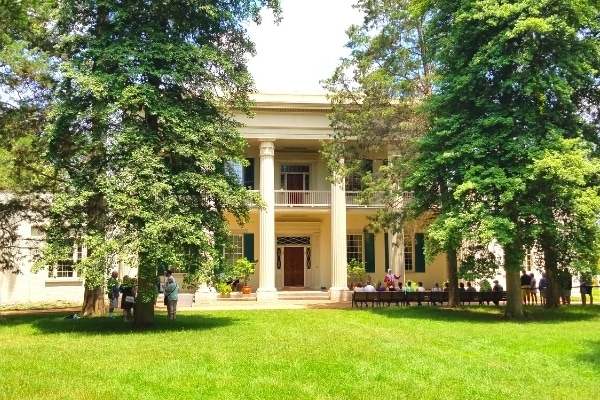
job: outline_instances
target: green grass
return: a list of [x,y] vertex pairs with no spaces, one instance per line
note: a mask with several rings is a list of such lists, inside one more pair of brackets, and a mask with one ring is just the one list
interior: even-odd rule
[[600,385],[600,307],[572,305],[554,311],[531,306],[526,322],[503,321],[501,308],[473,307],[457,310],[432,307],[385,307],[373,309],[320,309],[189,312],[181,313],[176,321],[168,321],[164,313],[157,313],[156,328],[142,332],[131,331],[131,326],[118,319],[96,318],[63,321],[61,314],[5,315],[0,322],[0,340],[2,344],[0,399],[243,399],[367,399],[380,397],[394,399],[517,399],[529,397],[545,399],[589,398]]

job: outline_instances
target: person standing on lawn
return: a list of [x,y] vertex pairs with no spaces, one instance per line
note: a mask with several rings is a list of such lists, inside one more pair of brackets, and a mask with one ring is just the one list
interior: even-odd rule
[[540,300],[541,305],[545,305],[546,304],[547,288],[547,281],[546,274],[544,271],[541,278],[539,282]]
[[136,302],[130,302],[126,301],[128,297],[135,297],[135,290],[134,285],[131,279],[127,274],[123,278],[123,282],[120,287],[120,291],[122,294],[121,307],[123,311],[123,318],[124,322],[128,322],[132,316],[132,310]]
[[531,272],[530,275],[531,280],[530,287],[531,304],[535,304],[537,305],[538,300],[537,295],[538,289],[537,285],[537,281],[533,272]]
[[530,301],[531,300],[530,293],[531,277],[527,274],[525,270],[522,270],[522,274],[520,278],[521,290],[522,303],[523,305],[527,305]]
[[167,277],[167,285],[165,289],[165,296],[167,307],[168,318],[173,320],[176,319],[176,315],[179,289],[178,285],[172,276]]
[[108,280],[107,285],[107,292],[109,300],[109,318],[114,318],[114,310],[118,305],[119,296],[120,292],[120,288],[118,280],[118,271],[112,270],[111,276]]

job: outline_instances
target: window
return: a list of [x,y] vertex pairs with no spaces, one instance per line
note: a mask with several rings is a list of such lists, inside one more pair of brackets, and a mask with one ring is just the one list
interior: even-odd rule
[[360,262],[364,261],[363,260],[363,238],[362,234],[348,234],[347,237],[347,261],[349,262],[354,259]]
[[231,247],[226,247],[224,250],[224,257],[227,262],[233,265],[235,264],[237,260],[244,257],[243,248],[243,235],[239,234],[234,234],[229,236],[229,240],[231,244]]
[[248,189],[254,189],[254,160],[255,159],[251,158],[246,159],[248,165],[244,166],[239,162],[231,161],[226,162],[227,167],[232,174],[236,176],[236,181],[244,187]]
[[404,261],[405,271],[412,271],[414,266],[413,257],[414,252],[413,249],[413,241],[411,237],[405,234],[404,239]]
[[361,191],[363,188],[362,181],[362,177],[367,173],[373,171],[373,160],[362,160],[361,164],[360,171],[354,173],[347,177],[345,181],[345,191]]
[[49,271],[49,278],[77,278],[77,272],[74,265],[82,261],[84,257],[85,253],[83,246],[78,246],[74,251],[72,259],[59,261],[55,268]]
[[524,261],[523,262],[523,267],[526,271],[531,272],[533,269],[533,264],[534,260],[533,253],[531,248],[526,248]]

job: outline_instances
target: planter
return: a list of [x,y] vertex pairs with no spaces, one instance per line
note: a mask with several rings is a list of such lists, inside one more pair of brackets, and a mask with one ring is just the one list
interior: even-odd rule
[[220,296],[222,298],[229,298],[231,297],[231,293],[221,293]]
[[246,285],[242,287],[242,294],[250,294],[252,292],[252,288],[253,287],[249,286]]
[[178,307],[191,307],[193,306],[194,298],[194,294],[186,293],[180,293],[178,297],[178,304],[177,302]]

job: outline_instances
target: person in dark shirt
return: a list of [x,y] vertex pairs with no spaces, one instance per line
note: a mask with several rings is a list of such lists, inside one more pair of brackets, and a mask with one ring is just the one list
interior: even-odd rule
[[546,273],[544,272],[539,282],[540,299],[541,305],[545,305],[546,303],[547,289],[547,282]]
[[522,274],[520,278],[521,289],[522,303],[524,305],[530,303],[530,295],[531,275],[527,274],[525,270],[522,270]]

